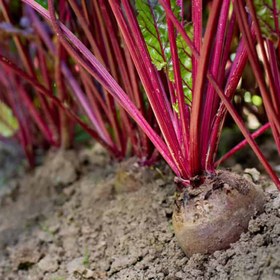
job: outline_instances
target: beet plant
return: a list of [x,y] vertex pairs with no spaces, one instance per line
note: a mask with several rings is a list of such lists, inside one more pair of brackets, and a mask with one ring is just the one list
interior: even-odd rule
[[[138,128],[128,115],[115,101],[103,86],[95,80],[71,58],[67,57],[64,47],[52,32],[46,23],[29,7],[22,5],[17,10],[17,18],[12,18],[12,4],[1,0],[3,22],[5,37],[2,43],[4,51],[0,53],[3,73],[11,73],[17,80],[21,80],[26,94],[20,97],[17,90],[13,94],[17,98],[17,102],[29,100],[25,113],[31,121],[20,126],[20,132],[25,131],[30,141],[39,138],[33,135],[37,132],[29,128],[34,125],[39,124],[39,130],[48,143],[57,147],[70,147],[73,142],[73,121],[77,121],[93,138],[101,143],[110,153],[114,158],[122,159],[126,156],[136,155],[141,163],[150,164],[158,157],[158,153],[142,130]],[[70,25],[72,29],[89,47],[99,60],[126,91],[145,117],[152,123],[154,118],[148,103],[144,100],[138,76],[128,51],[122,47],[123,43],[118,34],[118,27],[108,7],[103,3],[91,2],[86,8],[76,1],[60,1],[61,20]],[[7,91],[2,95],[2,100],[10,98],[11,92]],[[9,46],[15,42],[16,47],[15,51],[9,51]],[[26,28],[20,27],[19,20],[27,24]],[[17,110],[13,111],[19,121]],[[13,81],[7,80],[7,84],[12,85]],[[42,6],[47,2],[38,1]],[[26,145],[21,142],[25,150]],[[12,108],[12,104],[7,104]],[[32,143],[27,144],[31,147]],[[29,87],[29,91],[25,90]]]
[[[1,49],[0,58],[2,62],[0,66],[0,83],[1,87],[0,102],[2,108],[1,121],[5,127],[3,136],[6,138],[15,137],[21,145],[31,167],[35,165],[35,149],[49,147],[51,146],[65,148],[69,147],[72,143],[74,122],[67,117],[63,111],[52,103],[43,95],[36,95],[34,91],[35,87],[29,85],[23,75],[19,75],[8,66],[9,60],[15,61],[25,74],[29,76],[32,81],[46,88],[46,91],[55,92],[60,98],[62,102],[70,102],[70,98],[57,69],[60,64],[60,58],[52,59],[45,50],[40,39],[35,35],[31,26],[29,18],[24,14],[22,9],[14,2],[0,1],[1,37]],[[56,80],[54,86],[52,80]],[[12,128],[10,124],[14,124]]]
[[[216,170],[220,161],[215,158],[226,114],[230,114],[234,121],[276,185],[280,190],[280,181],[253,138],[271,126],[276,143],[279,139],[279,107],[274,103],[277,98],[278,77],[277,70],[279,65],[275,62],[268,71],[269,85],[261,75],[256,44],[269,44],[263,36],[260,27],[256,27],[258,19],[254,16],[255,4],[248,0],[248,5],[242,1],[225,1],[217,0],[209,1],[205,4],[198,0],[189,2],[170,0],[133,0],[134,5],[128,0],[99,0],[94,2],[116,20],[118,31],[109,28],[109,37],[115,37],[122,41],[122,48],[129,57],[141,81],[142,89],[136,81],[138,91],[144,94],[142,100],[143,108],[133,95],[136,85],[130,93],[126,84],[121,82],[90,44],[90,38],[102,41],[96,29],[92,36],[86,31],[91,22],[83,23],[89,12],[86,1],[58,1],[59,9],[55,12],[54,1],[49,0],[46,9],[34,0],[21,0],[40,14],[52,27],[61,45],[82,71],[103,89],[100,93],[102,103],[107,104],[105,99],[107,92],[115,103],[137,124],[140,131],[144,132],[174,172],[176,176],[175,180],[181,193],[175,203],[173,222],[176,235],[181,247],[188,256],[194,253],[210,253],[216,250],[227,248],[232,242],[236,241],[247,226],[250,219],[256,212],[262,211],[264,200],[264,194],[245,179],[228,171]],[[244,122],[237,112],[232,101],[247,62],[248,58],[261,90],[269,122],[251,135]],[[85,38],[80,37],[74,24],[69,24],[63,16],[63,10],[69,2],[85,33]],[[272,0],[272,13],[277,33],[279,29],[277,3]],[[279,55],[279,46],[271,45],[268,54],[268,62]],[[6,66],[20,73],[20,69],[1,60]],[[109,16],[102,22],[107,26],[111,25]],[[273,84],[276,90],[268,93],[268,88]],[[75,7],[78,2],[81,6],[82,14]],[[244,142],[228,153],[231,153],[240,148]],[[120,120],[126,120],[120,112]],[[266,17],[258,16],[266,22]],[[134,128],[129,135],[134,135]],[[39,92],[44,94],[42,87]],[[88,100],[87,106],[92,106]]]

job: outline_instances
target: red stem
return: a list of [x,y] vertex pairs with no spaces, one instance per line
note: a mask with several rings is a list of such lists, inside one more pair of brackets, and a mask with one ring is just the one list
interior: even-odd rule
[[[237,50],[235,58],[231,67],[230,71],[225,88],[225,95],[230,99],[232,99],[243,72],[248,59],[248,56],[244,40],[242,38]],[[210,140],[209,148],[206,161],[207,161],[209,166],[213,165],[218,147],[219,140],[221,135],[222,127],[226,116],[227,110],[224,103],[220,103],[220,105],[217,111],[217,115],[213,127]]]
[[0,62],[9,68],[15,73],[23,79],[27,80],[38,92],[38,93],[43,95],[46,97],[57,106],[61,109],[63,109],[67,115],[75,121],[87,132],[95,139],[105,147],[113,154],[117,157],[118,155],[118,151],[117,151],[106,143],[104,141],[96,131],[91,128],[77,116],[74,112],[69,109],[69,105],[65,102],[63,102],[53,95],[53,93],[51,92],[42,85],[32,77],[19,68],[13,63],[6,58],[1,55],[0,56]]
[[[59,41],[58,41],[56,46],[55,69],[54,68],[57,92],[58,96],[62,101],[66,101],[67,93],[64,81],[62,77],[61,69],[61,65],[62,47]],[[59,110],[59,116],[60,142],[60,146],[64,149],[65,149],[69,148],[71,144],[70,137],[70,133],[69,129],[70,127],[69,120],[65,114],[63,110]]]
[[267,54],[265,50],[264,41],[261,31],[259,23],[257,18],[256,11],[253,4],[252,0],[247,0],[247,4],[248,4],[250,10],[250,14],[252,17],[254,25],[255,31],[256,29],[256,35],[258,43],[260,47],[261,53],[264,61],[264,65],[268,79],[269,88],[270,88],[272,104],[276,114],[278,116],[278,120],[279,120],[279,116],[280,104],[279,100],[276,98],[277,94],[276,90],[274,86],[273,77],[272,73],[271,66],[268,59]]
[[270,176],[279,190],[280,190],[280,181],[279,179],[266,159],[263,154],[254,140],[252,136],[245,126],[245,125],[233,106],[230,101],[228,97],[224,95],[224,94],[217,83],[216,82],[214,78],[211,74],[207,74],[208,78],[212,85],[224,104],[242,133],[248,143],[264,167],[267,172]]
[[[117,20],[131,55],[147,94],[149,101],[154,112],[169,150],[170,150],[172,157],[180,171],[181,176],[188,177],[185,160],[182,154],[180,146],[177,140],[174,128],[172,124],[171,110],[162,87],[160,84],[158,76],[154,66],[152,65],[148,51],[137,22],[134,16],[128,1],[124,0],[123,3],[126,13],[126,17],[129,23],[130,31],[124,17],[121,12],[119,4],[112,0],[109,0],[112,9]],[[133,33],[134,37],[131,37]]]
[[[210,85],[208,85],[205,98],[205,109],[204,118],[202,124],[203,138],[201,143],[202,149],[201,158],[202,156],[202,165],[203,169],[207,169],[212,173],[213,169],[207,160],[207,152],[209,147],[211,136],[213,121],[215,120],[219,98],[215,93],[214,88]],[[221,72],[224,73],[226,69],[222,68],[223,51],[224,47],[225,39],[227,35],[226,29],[228,20],[229,8],[230,1],[224,1],[221,8],[217,30],[216,39],[214,43],[214,47],[213,54],[211,58],[211,62],[210,71],[218,82],[222,81],[219,78]]]
[[[246,44],[248,51],[249,60],[252,66],[252,68],[261,92],[264,104],[271,127],[272,132],[275,139],[277,139],[280,128],[280,124],[279,117],[277,114],[278,109],[275,110],[273,104],[272,99],[275,100],[275,97],[270,95],[267,89],[265,81],[263,76],[263,72],[260,66],[258,57],[250,31],[246,17],[246,12],[242,2],[240,0],[236,0],[234,4],[234,8],[236,11],[237,19],[241,30],[245,39]],[[270,68],[268,64],[267,67]]]
[[[203,110],[207,110],[207,108],[204,108],[204,103],[203,99],[206,76],[208,68],[208,64],[211,52],[210,52],[212,44],[213,39],[215,35],[217,22],[220,9],[222,2],[221,0],[214,0],[211,12],[208,21],[200,56],[199,60],[198,69],[199,74],[194,82],[193,98],[192,105],[191,113],[190,130],[190,148],[189,157],[191,173],[191,176],[195,176],[201,173],[202,168],[201,159],[201,145],[200,147],[201,140],[204,134],[201,133],[201,129],[200,125],[202,121],[211,121],[204,119],[204,114]],[[204,141],[208,139],[202,140]]]
[[[231,157],[234,154],[243,148],[248,144],[247,140],[245,139],[238,144],[225,154],[218,160],[216,161],[214,165],[215,167],[216,168],[227,159]],[[256,131],[251,135],[253,139],[255,139],[261,135],[270,128],[270,124],[268,123],[267,123],[264,125]]]
[[[153,143],[176,174],[181,174],[176,166],[170,153],[167,147],[162,140],[154,131],[146,121],[132,102],[128,99],[126,94],[119,86],[116,82],[93,55],[90,52],[63,24],[59,24],[65,34],[61,33],[60,29],[56,30],[59,35],[60,40],[62,41],[64,46],[77,60],[82,66],[88,70],[90,74],[98,80],[114,97],[124,108],[129,114],[145,132]],[[45,9],[35,2],[28,0],[22,0],[37,10],[46,19],[50,20],[50,16]],[[76,52],[69,44],[68,41],[69,40],[76,46],[80,49],[81,53],[80,52],[78,56]],[[86,61],[82,59],[81,52],[87,60]],[[65,36],[69,39],[67,40],[63,37]]]
[[[201,49],[202,31],[202,11],[203,1],[201,0],[193,0],[191,1],[192,5],[192,20],[194,31],[194,36],[193,43],[196,50],[197,50],[199,54]],[[195,81],[197,77],[198,60],[196,57],[192,56],[192,77],[193,81]]]
[[[170,43],[171,53],[171,57],[173,65],[175,82],[175,86],[178,100],[179,110],[179,119],[180,125],[182,128],[182,151],[186,158],[188,153],[187,149],[189,145],[188,130],[189,132],[188,125],[188,117],[186,111],[187,107],[185,103],[185,99],[183,90],[183,86],[181,73],[180,68],[180,62],[178,56],[178,50],[177,48],[174,27],[170,19],[168,18],[167,17],[168,34]],[[170,0],[166,0],[170,3],[168,3],[169,7],[171,7]]]

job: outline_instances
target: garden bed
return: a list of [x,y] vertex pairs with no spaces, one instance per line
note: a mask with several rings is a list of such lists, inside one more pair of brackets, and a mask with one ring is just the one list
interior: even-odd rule
[[[10,180],[0,200],[0,279],[46,279],[50,280],[77,279],[177,279],[280,279],[280,194],[266,176],[252,176],[265,191],[267,200],[264,213],[250,221],[248,232],[243,234],[238,242],[232,244],[231,248],[225,251],[218,251],[210,256],[197,254],[188,259],[178,246],[174,234],[171,221],[175,189],[172,173],[163,162],[159,168],[139,167],[135,159],[130,159],[122,163],[113,162],[99,145],[95,145],[92,149],[63,152],[50,152],[42,165],[21,178]],[[235,169],[240,172],[240,168],[236,165]]]

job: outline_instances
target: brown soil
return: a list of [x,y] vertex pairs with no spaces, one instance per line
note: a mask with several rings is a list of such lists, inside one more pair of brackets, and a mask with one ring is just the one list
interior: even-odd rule
[[43,279],[54,280],[89,279],[167,279],[171,280],[186,279],[280,279],[280,194],[265,177],[259,176],[255,170],[249,170],[245,176],[259,182],[265,190],[267,200],[264,213],[250,221],[248,231],[226,251],[218,251],[209,256],[197,254],[188,259],[177,245],[171,222],[174,192],[173,176],[166,166],[162,165],[159,169],[139,167],[135,160],[131,159],[121,164],[113,163],[97,144],[93,149],[79,152],[68,152],[50,153],[43,165],[19,180],[13,180],[6,186],[7,192],[0,199],[0,279],[37,280]]

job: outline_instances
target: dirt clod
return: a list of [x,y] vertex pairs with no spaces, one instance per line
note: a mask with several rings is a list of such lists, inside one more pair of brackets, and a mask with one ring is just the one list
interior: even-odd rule
[[38,265],[39,269],[43,271],[44,272],[53,272],[57,271],[59,266],[58,267],[57,257],[55,256],[48,255],[39,261]]

